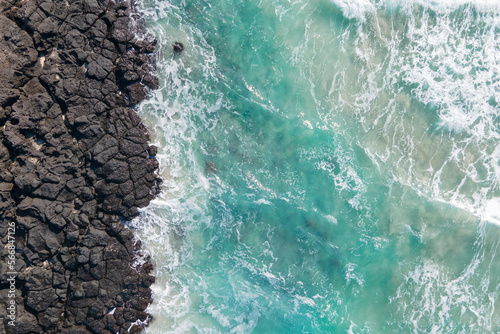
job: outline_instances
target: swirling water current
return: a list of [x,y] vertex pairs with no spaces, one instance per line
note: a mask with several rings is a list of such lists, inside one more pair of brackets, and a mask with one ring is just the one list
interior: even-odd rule
[[[149,31],[157,37],[160,86],[138,110],[152,132],[164,181],[161,194],[134,223],[137,233],[156,266],[153,303],[148,310],[155,317],[145,333],[500,333],[500,68],[500,1],[492,0],[258,0],[143,0],[139,5]],[[172,44],[177,41],[186,47],[181,55],[173,53]]]

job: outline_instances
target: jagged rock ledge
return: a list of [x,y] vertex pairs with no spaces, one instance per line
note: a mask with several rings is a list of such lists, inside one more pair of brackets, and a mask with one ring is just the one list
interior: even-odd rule
[[145,97],[148,88],[157,88],[157,82],[151,71],[151,55],[156,41],[145,34],[132,17],[134,9],[128,1],[92,0],[0,0],[0,236],[2,244],[0,268],[0,315],[6,315],[8,302],[7,261],[8,222],[16,222],[16,327],[9,326],[9,318],[2,319],[0,333],[133,333],[141,331],[151,317],[144,311],[152,299],[150,286],[154,281],[151,262],[140,254],[141,245],[123,223],[137,215],[137,209],[146,206],[157,193],[160,180],[157,174],[156,147],[148,145],[148,134],[139,117],[131,108]]

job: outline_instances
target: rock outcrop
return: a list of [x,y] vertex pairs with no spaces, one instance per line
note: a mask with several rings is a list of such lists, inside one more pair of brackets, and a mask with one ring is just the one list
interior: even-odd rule
[[[145,97],[148,88],[157,88],[157,82],[151,71],[151,55],[156,40],[144,34],[134,18],[133,9],[128,1],[92,0],[0,0],[0,235],[2,246],[8,245],[8,222],[15,222],[16,270],[16,326],[12,328],[7,317],[0,326],[0,333],[137,333],[146,325],[150,316],[144,311],[151,301],[152,265],[140,252],[141,245],[123,223],[138,214],[137,208],[146,206],[158,191],[159,179],[157,173],[156,148],[148,144],[148,134],[139,117],[131,108]],[[7,265],[7,248],[2,248],[0,267],[0,317],[7,313]]]

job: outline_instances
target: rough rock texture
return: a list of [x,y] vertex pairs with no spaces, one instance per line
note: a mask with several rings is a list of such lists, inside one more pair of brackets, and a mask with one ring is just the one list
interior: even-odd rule
[[[134,23],[131,5],[128,1],[92,0],[0,0],[0,237],[3,245],[7,245],[7,223],[16,222],[17,319],[15,328],[7,324],[8,317],[0,325],[0,333],[132,333],[140,331],[150,317],[144,310],[151,301],[152,265],[140,252],[141,245],[123,223],[137,214],[137,208],[146,206],[157,192],[159,181],[157,174],[156,148],[148,145],[148,134],[138,115],[130,108],[144,98],[147,87],[156,88],[157,82],[151,71],[150,53],[154,50],[155,41],[147,36],[138,40],[138,25]],[[0,317],[7,313],[6,250],[2,246],[0,268]]]

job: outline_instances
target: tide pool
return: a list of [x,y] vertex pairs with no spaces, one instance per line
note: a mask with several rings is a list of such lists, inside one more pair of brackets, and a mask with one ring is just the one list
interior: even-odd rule
[[[148,28],[159,39],[158,68],[160,87],[141,105],[139,112],[153,133],[164,183],[161,195],[132,223],[157,269],[153,303],[148,310],[154,317],[146,333],[496,333],[500,331],[500,260],[497,256],[500,239],[500,42],[500,1],[425,1],[321,0],[201,1],[145,0],[139,4]],[[173,54],[172,43],[183,42],[185,49],[181,55]]]

